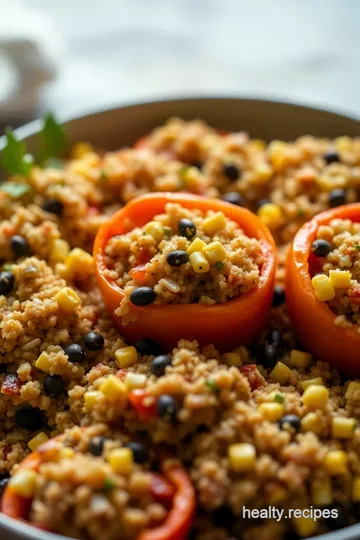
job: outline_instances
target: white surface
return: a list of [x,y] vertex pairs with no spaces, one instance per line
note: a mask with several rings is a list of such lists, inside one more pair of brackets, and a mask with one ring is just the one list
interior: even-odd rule
[[24,0],[25,5],[38,8],[55,18],[57,30],[64,36],[67,47],[57,82],[48,86],[43,96],[42,109],[68,110],[75,111],[88,106],[168,95],[209,94],[252,95],[288,99],[343,110],[360,115],[360,0],[90,0]]

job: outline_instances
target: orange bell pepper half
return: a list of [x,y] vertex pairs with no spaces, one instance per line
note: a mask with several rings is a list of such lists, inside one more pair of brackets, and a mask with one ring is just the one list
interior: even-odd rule
[[[135,342],[142,338],[151,338],[161,345],[166,351],[177,345],[180,339],[196,339],[202,345],[211,343],[221,350],[230,350],[236,346],[250,344],[263,329],[272,300],[275,276],[275,246],[274,241],[267,227],[261,223],[258,217],[246,209],[218,200],[182,193],[152,193],[134,199],[116,213],[100,229],[95,240],[94,249],[95,271],[97,282],[107,308],[115,324],[128,341]],[[248,236],[257,238],[261,245],[265,260],[261,267],[259,286],[242,295],[223,304],[211,305],[191,304],[131,306],[137,317],[135,321],[123,327],[121,318],[114,313],[124,297],[124,291],[116,285],[114,281],[105,277],[105,248],[110,238],[116,234],[124,234],[129,231],[129,227],[142,226],[153,219],[155,215],[163,213],[168,202],[178,203],[189,209],[199,209],[205,212],[209,210],[220,211],[240,226]]]
[[316,358],[328,362],[336,368],[352,376],[360,376],[360,335],[354,328],[343,328],[335,323],[335,315],[326,303],[317,299],[311,281],[312,277],[321,270],[321,265],[311,251],[311,244],[316,238],[316,232],[321,225],[325,225],[334,219],[349,219],[354,222],[360,222],[360,203],[355,203],[334,208],[317,215],[310,221],[303,225],[296,235],[288,254],[286,266],[286,285],[287,307],[293,324],[301,340],[306,347]]

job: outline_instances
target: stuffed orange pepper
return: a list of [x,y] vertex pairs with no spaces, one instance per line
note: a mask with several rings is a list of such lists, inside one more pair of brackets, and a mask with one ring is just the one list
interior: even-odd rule
[[318,358],[351,375],[360,375],[360,203],[342,206],[323,212],[307,223],[298,231],[288,255],[286,271],[286,281],[287,301],[289,313],[298,335],[306,347]]
[[[54,439],[50,439],[35,450],[22,462],[9,482],[1,499],[1,511],[9,517],[26,521],[30,524],[41,529],[78,538],[93,536],[100,538],[104,529],[107,539],[117,539],[119,529],[124,540],[185,540],[191,526],[195,505],[194,487],[181,463],[165,454],[159,458],[148,445],[107,427],[102,424],[83,429],[77,427]],[[152,471],[154,467],[159,468],[159,472]]]
[[150,338],[165,349],[175,346],[180,339],[196,339],[202,344],[211,343],[222,349],[250,343],[262,330],[272,301],[275,275],[275,251],[273,238],[268,230],[253,213],[247,210],[225,202],[187,194],[155,193],[142,196],[132,201],[114,215],[100,230],[95,240],[94,253],[97,281],[105,303],[116,325],[129,341]]

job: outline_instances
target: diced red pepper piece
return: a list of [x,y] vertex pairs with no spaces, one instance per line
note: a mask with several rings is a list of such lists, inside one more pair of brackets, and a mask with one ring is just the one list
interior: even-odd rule
[[152,479],[150,487],[150,493],[155,500],[160,503],[167,507],[169,507],[173,498],[175,490],[171,483],[167,481],[164,477],[156,473],[152,473]]
[[257,364],[249,364],[243,366],[239,368],[241,373],[248,379],[251,389],[252,390],[254,390],[261,386],[264,386],[264,379],[260,373],[256,365]]
[[152,402],[147,404],[147,398],[149,398],[149,394],[147,391],[140,389],[135,389],[129,393],[129,401],[133,406],[138,416],[139,420],[145,421],[156,416],[157,413],[156,408],[156,403],[155,399],[150,401]]
[[7,374],[2,384],[1,389],[1,393],[7,395],[11,396],[15,396],[19,395],[22,384],[17,374]]

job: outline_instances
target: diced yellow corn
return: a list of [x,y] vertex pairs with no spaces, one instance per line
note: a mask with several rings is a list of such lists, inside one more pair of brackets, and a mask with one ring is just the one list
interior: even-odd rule
[[102,395],[100,392],[96,391],[89,391],[84,394],[84,398],[86,409],[89,410],[93,409],[102,399]]
[[70,248],[69,244],[65,240],[58,238],[60,239],[55,239],[52,244],[50,254],[50,262],[53,264],[66,262],[65,261],[68,255]]
[[145,387],[147,378],[145,374],[144,374],[129,372],[126,376],[124,380],[124,383],[128,391],[133,390],[139,388],[143,388]]
[[317,378],[305,380],[301,383],[303,390],[306,390],[309,386],[316,385],[323,385],[323,381],[321,377],[315,377]]
[[215,264],[217,262],[221,262],[225,260],[227,255],[226,251],[224,247],[220,242],[216,241],[217,242],[212,242],[205,247],[203,248],[202,253],[203,253],[210,264]]
[[222,212],[218,212],[204,219],[202,223],[203,229],[206,234],[211,235],[215,234],[218,231],[226,227],[226,220],[224,215]]
[[189,256],[190,262],[192,267],[196,273],[204,273],[209,271],[210,269],[210,265],[208,261],[205,257],[201,252],[194,252]]
[[133,468],[133,454],[130,448],[119,448],[111,451],[108,456],[108,461],[114,472],[118,474],[125,475],[129,475]]
[[207,245],[204,241],[199,238],[195,238],[188,248],[187,249],[187,253],[190,255],[196,252],[201,252]]
[[316,176],[316,183],[318,187],[321,191],[328,192],[332,191],[333,189],[340,188],[345,188],[347,185],[347,177],[342,174],[330,174],[325,170]]
[[134,346],[130,346],[126,347],[120,348],[115,351],[115,359],[118,366],[121,369],[129,367],[133,365],[137,362],[138,356],[137,352]]
[[300,537],[305,538],[314,535],[317,531],[319,526],[319,522],[314,520],[314,518],[301,516],[302,517],[293,517],[292,520],[293,525],[296,532]]
[[267,500],[269,504],[274,505],[286,500],[288,497],[288,493],[286,489],[281,486],[276,486],[271,492]]
[[337,151],[350,151],[352,147],[353,143],[351,138],[347,136],[340,136],[335,139],[335,146]]
[[232,352],[238,353],[240,356],[241,360],[243,363],[247,363],[249,360],[249,354],[247,349],[245,346],[241,346],[237,348]]
[[283,385],[284,384],[288,381],[291,375],[291,369],[283,363],[279,361],[280,362],[277,362],[273,370],[271,371],[270,376],[274,381],[278,382]]
[[331,475],[341,475],[346,474],[347,470],[347,456],[345,452],[341,450],[329,451],[324,460],[324,465],[327,472]]
[[70,251],[66,260],[66,273],[69,279],[73,279],[75,277],[82,280],[86,279],[94,273],[94,263],[92,255],[88,253],[84,250],[80,248],[75,248]]
[[256,452],[255,448],[252,444],[246,443],[231,444],[228,449],[228,455],[231,468],[235,471],[238,472],[246,471],[254,468],[256,461]]
[[33,452],[40,446],[44,443],[49,439],[47,435],[43,432],[41,432],[31,439],[28,444],[29,449]]
[[312,502],[317,506],[323,507],[332,504],[333,500],[331,481],[328,477],[325,478],[317,479],[312,482],[311,486],[311,490]]
[[344,439],[351,438],[353,435],[354,430],[356,426],[356,421],[354,418],[338,417],[334,417],[332,421],[332,433],[333,437],[340,439]]
[[70,460],[74,458],[75,454],[75,450],[69,447],[64,447],[60,449],[60,454],[59,458],[62,459],[68,459]]
[[345,395],[345,399],[353,399],[357,396],[356,395],[360,398],[360,382],[355,381],[351,381],[353,382],[350,382],[347,388]]
[[48,353],[44,352],[42,352],[39,356],[35,363],[35,367],[38,369],[42,370],[43,372],[48,373],[50,372],[51,363],[50,361],[51,359]]
[[201,173],[198,169],[197,167],[189,166],[191,167],[187,167],[183,174],[181,176],[185,189],[189,191],[194,191],[198,189],[200,184],[201,184]]
[[93,152],[94,148],[90,143],[84,142],[77,142],[72,149],[71,153],[71,157],[74,159],[80,159],[84,157],[87,153]]
[[311,362],[312,358],[312,355],[308,353],[294,349],[293,349],[290,354],[290,362],[291,366],[299,368],[305,368],[309,366]]
[[335,291],[329,277],[324,274],[320,274],[313,277],[311,281],[317,298],[322,301],[328,301],[335,297]]
[[11,486],[12,491],[21,496],[27,498],[31,498],[34,494],[36,489],[37,481],[38,476],[36,472],[30,469],[20,469],[9,481],[9,486]]
[[312,412],[309,412],[308,414],[303,417],[301,421],[301,425],[302,431],[306,432],[310,431],[316,434],[319,434],[321,430],[321,424],[318,417],[317,417],[316,413]]
[[265,163],[260,163],[256,165],[255,165],[249,180],[251,184],[259,185],[266,184],[269,180],[271,177],[273,173],[273,169],[269,164]]
[[268,149],[270,162],[272,166],[276,172],[280,172],[286,167],[287,163],[287,153],[288,145],[283,141],[279,140],[275,140],[270,143]]
[[163,239],[164,235],[164,228],[162,224],[158,222],[154,221],[147,223],[144,228],[145,233],[148,234],[153,237],[156,242],[160,242]]
[[329,395],[329,390],[324,386],[312,385],[307,388],[304,392],[302,398],[303,404],[307,407],[313,409],[324,409],[328,401]]
[[275,422],[279,420],[283,416],[284,412],[284,408],[282,404],[274,402],[271,402],[267,403],[262,403],[258,406],[258,410],[262,415],[265,419],[271,422]]
[[58,304],[60,308],[67,313],[70,313],[75,311],[77,307],[82,303],[77,293],[72,289],[68,287],[64,287],[56,294],[54,299]]
[[353,483],[352,494],[352,500],[355,502],[360,502],[360,476],[356,476]]
[[352,275],[351,277],[351,272],[347,270],[331,270],[330,269],[329,274],[330,281],[334,289],[341,288],[349,288]]
[[257,212],[258,216],[263,223],[272,230],[276,230],[282,225],[283,221],[282,212],[281,208],[277,205],[273,203],[266,203],[259,208]]
[[240,367],[243,365],[240,354],[235,352],[229,352],[231,353],[226,353],[221,356],[223,360],[227,365],[232,366]]
[[127,392],[124,382],[114,375],[109,375],[100,386],[100,392],[104,394],[109,402],[114,402],[121,401],[125,401]]

